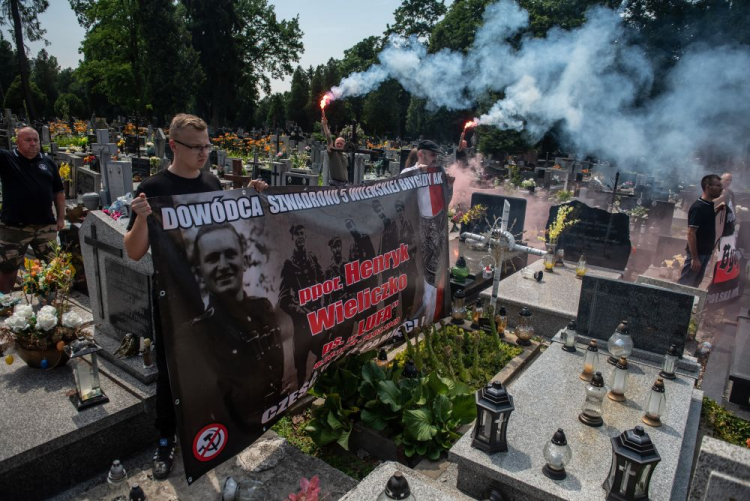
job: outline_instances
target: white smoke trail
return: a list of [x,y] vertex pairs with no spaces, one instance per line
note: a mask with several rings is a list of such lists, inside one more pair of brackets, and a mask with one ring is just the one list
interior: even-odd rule
[[668,88],[655,99],[649,99],[655,76],[654,66],[646,57],[644,48],[630,42],[620,13],[600,7],[588,10],[586,24],[574,30],[551,29],[544,38],[525,37],[514,47],[507,40],[529,25],[528,13],[510,0],[502,0],[486,8],[483,24],[466,54],[447,50],[432,54],[415,39],[392,38],[379,56],[380,63],[361,73],[350,75],[331,91],[337,99],[366,94],[389,78],[395,78],[413,95],[426,99],[430,108],[469,109],[490,92],[502,92],[505,96],[480,118],[482,124],[523,131],[536,141],[554,126],[566,143],[580,155],[591,154],[626,166],[647,158],[653,165],[695,162],[694,152],[706,147],[729,155],[741,155],[748,146],[746,132],[750,127],[750,79],[746,77],[750,62],[750,50],[733,47],[709,47],[696,44],[688,49],[667,77]]

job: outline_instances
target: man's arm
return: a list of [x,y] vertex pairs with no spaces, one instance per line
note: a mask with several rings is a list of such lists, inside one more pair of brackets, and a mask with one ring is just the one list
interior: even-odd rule
[[691,269],[694,271],[698,271],[702,265],[698,256],[697,245],[697,227],[692,227],[692,226],[688,228],[688,232],[687,237],[688,247],[691,257]]
[[327,147],[328,152],[330,152],[333,147],[333,141],[331,137],[330,131],[328,127],[327,119],[324,115],[321,121],[322,128],[325,136],[326,137]]
[[65,212],[66,208],[65,203],[65,192],[59,192],[55,194],[55,200],[54,200],[57,216],[57,230],[59,231],[63,229],[65,225]]
[[132,227],[126,234],[123,241],[127,255],[134,261],[138,261],[147,253],[149,246],[149,240],[147,222],[148,215],[151,214],[151,208],[147,201],[145,194],[142,193],[132,201],[131,208],[137,216]]

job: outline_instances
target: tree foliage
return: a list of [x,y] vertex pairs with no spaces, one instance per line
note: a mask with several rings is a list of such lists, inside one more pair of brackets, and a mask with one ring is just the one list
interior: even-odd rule
[[45,49],[41,49],[33,62],[32,80],[40,90],[46,97],[46,105],[43,109],[40,104],[37,109],[41,116],[48,119],[53,117],[55,113],[54,105],[58,97],[58,76],[60,71],[60,67],[55,56],[50,56]]
[[386,30],[385,35],[397,34],[406,37],[415,36],[424,42],[429,38],[436,23],[448,11],[443,0],[404,0],[400,6],[394,11],[394,25],[388,25]]
[[310,130],[311,126],[306,108],[310,100],[310,84],[307,72],[299,65],[292,76],[291,88],[288,101],[286,102],[287,110],[286,115],[288,120],[294,122],[304,130]]

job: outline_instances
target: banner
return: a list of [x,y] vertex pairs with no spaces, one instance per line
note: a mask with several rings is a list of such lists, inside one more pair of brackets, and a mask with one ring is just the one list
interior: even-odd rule
[[708,288],[706,300],[707,306],[722,306],[728,302],[738,298],[741,294],[742,277],[741,252],[737,247],[737,230],[735,233],[729,236],[720,238],[717,248],[716,255],[716,261],[712,280]]
[[392,336],[402,324],[420,325],[444,318],[449,312],[447,191],[443,169],[428,169],[366,186],[269,188],[261,194],[250,189],[155,198],[150,201],[154,216],[148,219],[155,275],[156,305],[160,315],[186,475],[189,484],[251,444],[313,385],[320,372],[336,359],[373,348]]

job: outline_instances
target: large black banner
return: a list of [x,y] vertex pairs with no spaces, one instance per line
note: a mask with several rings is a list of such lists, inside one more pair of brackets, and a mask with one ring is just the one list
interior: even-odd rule
[[449,308],[446,187],[443,170],[429,169],[367,186],[348,187],[270,188],[261,194],[249,189],[150,199],[155,217],[149,219],[158,309],[160,313],[186,474],[189,483],[249,446],[313,385],[316,378],[334,359],[373,348],[393,335],[400,325],[430,323],[447,315]]

